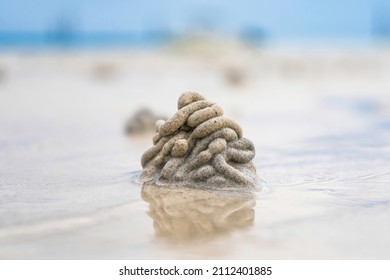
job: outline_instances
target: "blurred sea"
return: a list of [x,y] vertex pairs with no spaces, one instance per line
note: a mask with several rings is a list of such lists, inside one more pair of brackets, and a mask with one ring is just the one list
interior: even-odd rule
[[49,32],[45,33],[39,32],[0,32],[0,48],[10,49],[18,48],[16,49],[31,48],[37,49],[56,48],[70,48],[74,49],[81,48],[101,48],[110,47],[145,48],[158,46],[173,39],[173,36],[167,32],[159,31],[149,31],[151,32],[139,33],[111,32],[73,33],[74,32]]

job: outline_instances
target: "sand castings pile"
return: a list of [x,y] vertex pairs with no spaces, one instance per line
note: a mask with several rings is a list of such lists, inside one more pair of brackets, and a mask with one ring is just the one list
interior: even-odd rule
[[157,121],[156,126],[157,133],[153,138],[153,146],[144,153],[141,159],[143,170],[139,180],[143,183],[147,182],[160,186],[181,186],[197,188],[223,189],[238,188],[255,189],[257,185],[256,169],[252,161],[255,155],[255,148],[251,141],[243,137],[243,132],[238,123],[224,116],[222,108],[213,102],[208,101],[200,94],[193,92],[188,92],[181,95],[178,101],[178,112],[166,121]]

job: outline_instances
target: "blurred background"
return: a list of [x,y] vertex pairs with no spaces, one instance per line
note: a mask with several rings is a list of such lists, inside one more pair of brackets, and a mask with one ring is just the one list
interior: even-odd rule
[[389,17],[390,4],[385,0],[341,0],[319,1],[299,0],[295,1],[279,0],[273,2],[248,0],[227,2],[220,0],[202,1],[189,0],[185,1],[169,0],[162,3],[153,0],[139,1],[103,0],[99,1],[91,0],[82,1],[68,0],[38,0],[33,2],[25,0],[1,1],[0,26],[2,47],[12,48],[17,47],[31,48],[57,46],[90,47],[155,47],[167,42],[199,33],[205,33],[227,38],[231,38],[251,43],[271,45],[306,43],[313,45],[325,43],[330,44],[350,43],[362,45],[375,45],[387,40],[390,36]]
[[[367,99],[367,95],[383,96],[388,94],[390,30],[390,4],[385,0],[342,0],[320,1],[298,0],[256,1],[250,0],[225,2],[221,0],[155,1],[108,1],[38,0],[33,2],[25,0],[0,1],[0,82],[4,111],[13,110],[12,98],[30,117],[34,116],[32,105],[39,98],[53,98],[52,109],[56,106],[88,115],[98,111],[99,101],[102,106],[114,106],[118,115],[122,111],[122,119],[130,112],[138,111],[151,117],[167,115],[160,103],[166,100],[175,100],[182,91],[195,90],[218,99],[232,98],[234,102],[244,102],[245,112],[270,110],[281,113],[302,106],[306,106],[311,98],[325,95],[328,105],[362,107],[366,110],[389,106],[387,100]],[[246,94],[253,94],[257,97],[262,96],[262,102],[246,102],[250,98]],[[6,95],[11,90],[23,95],[24,90],[29,93],[21,98]],[[57,102],[65,98],[69,100],[77,99],[87,101],[82,104],[71,102]],[[340,96],[351,95],[356,99],[340,101]],[[234,115],[239,110],[228,106]]]
[[[164,1],[106,0],[0,0],[0,230],[1,258],[180,258],[390,258],[390,228],[390,193],[388,189],[390,178],[390,3],[386,0],[257,0],[224,1],[220,0],[168,0]],[[240,236],[227,236],[193,247],[193,252],[151,242],[151,221],[145,214],[147,206],[140,199],[140,186],[133,182],[141,168],[139,160],[143,152],[151,146],[155,120],[168,118],[176,112],[176,100],[184,91],[197,91],[223,107],[225,114],[242,125],[245,136],[254,142],[257,151],[255,162],[266,193],[258,197],[253,227]],[[253,252],[253,244],[261,249]]]
[[[390,4],[385,0],[346,0],[316,1],[302,0],[252,1],[193,0],[183,1],[112,1],[38,0],[33,2],[25,0],[0,1],[0,82],[3,128],[30,121],[57,127],[64,122],[73,128],[84,126],[80,133],[90,130],[93,124],[110,123],[98,127],[115,127],[115,132],[123,131],[132,132],[150,130],[157,117],[168,117],[174,110],[173,103],[182,92],[190,90],[198,91],[215,100],[219,100],[231,116],[246,118],[243,122],[258,120],[264,114],[263,140],[281,141],[280,132],[287,129],[270,123],[269,118],[281,118],[293,112],[302,115],[306,123],[315,123],[303,109],[319,112],[318,108],[358,112],[364,114],[389,112],[390,34]],[[328,124],[328,129],[338,129],[339,121]],[[316,131],[302,129],[312,136],[318,135]],[[326,117],[337,119],[336,110]],[[11,125],[13,115],[21,118]],[[70,117],[77,126],[70,123]]]

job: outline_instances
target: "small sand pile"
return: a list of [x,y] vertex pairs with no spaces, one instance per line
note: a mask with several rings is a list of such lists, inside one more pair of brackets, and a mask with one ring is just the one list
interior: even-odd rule
[[125,128],[125,134],[130,136],[139,134],[137,135],[148,133],[153,133],[156,121],[162,118],[160,115],[160,117],[156,115],[153,111],[147,108],[142,108],[137,111],[126,121]]
[[157,133],[153,139],[154,146],[145,152],[141,159],[143,170],[139,181],[151,183],[162,186],[182,186],[200,188],[212,188],[225,189],[236,188],[255,189],[257,181],[255,165],[251,161],[255,155],[255,149],[252,142],[244,138],[241,127],[234,121],[223,116],[223,109],[216,104],[207,100],[200,94],[193,92],[188,92],[181,95],[178,102],[178,112],[167,121],[156,121],[156,127]]

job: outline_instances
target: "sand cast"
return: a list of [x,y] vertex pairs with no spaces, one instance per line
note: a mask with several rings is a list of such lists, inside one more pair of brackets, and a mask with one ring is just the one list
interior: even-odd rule
[[157,133],[153,138],[153,146],[144,153],[141,159],[143,171],[140,177],[141,182],[153,183],[160,186],[167,185],[185,186],[199,188],[212,188],[227,189],[231,188],[256,189],[257,185],[256,169],[252,161],[255,155],[255,148],[251,141],[243,137],[243,133],[239,124],[233,120],[223,116],[223,111],[221,107],[213,102],[207,101],[200,93],[188,92],[181,95],[178,102],[178,112],[166,121],[157,121],[156,126]]

